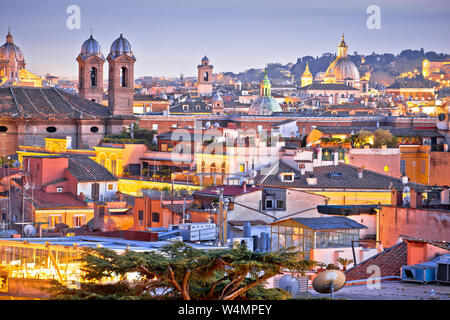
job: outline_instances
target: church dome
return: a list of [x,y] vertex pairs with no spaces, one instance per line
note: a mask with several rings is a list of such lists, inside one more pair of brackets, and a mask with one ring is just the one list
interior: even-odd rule
[[357,68],[353,62],[347,57],[341,57],[332,62],[328,68],[326,72],[327,75],[333,75],[336,81],[342,81],[346,80],[351,79],[355,81],[359,81],[360,79],[359,72]]
[[91,35],[89,39],[86,40],[83,44],[81,48],[81,52],[80,54],[85,57],[88,57],[94,55],[101,56],[102,58],[102,55],[99,43],[94,39],[92,35]]
[[269,96],[261,96],[256,99],[250,106],[248,114],[251,115],[270,115],[274,112],[282,112],[282,109],[280,105],[273,97]]
[[6,43],[1,46],[0,49],[0,60],[9,61],[7,60],[11,61],[24,62],[24,58],[20,48],[13,43],[13,38],[10,31],[9,31],[7,36],[6,39]]
[[128,40],[124,38],[122,34],[120,34],[120,37],[113,42],[111,46],[110,53],[113,57],[116,57],[121,55],[126,54],[133,57],[133,53],[131,49],[131,46]]
[[355,65],[350,59],[347,54],[348,48],[344,40],[344,35],[342,35],[342,39],[338,47],[337,57],[330,65],[327,69],[325,76],[325,78],[332,79],[335,81],[339,81],[349,80],[358,81],[360,80],[359,71]]
[[206,55],[202,58],[202,60],[200,61],[205,62],[209,61],[209,60]]

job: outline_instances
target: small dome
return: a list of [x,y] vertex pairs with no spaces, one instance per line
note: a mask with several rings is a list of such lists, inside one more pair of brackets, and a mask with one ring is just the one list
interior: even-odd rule
[[93,55],[102,56],[102,55],[99,43],[94,39],[92,35],[91,34],[90,38],[85,41],[82,46],[80,54],[85,57],[88,57]]
[[0,47],[0,60],[7,60],[20,62],[24,62],[24,58],[20,48],[13,43],[13,38],[11,34],[10,29],[6,37],[6,43]]
[[201,61],[204,62],[209,61],[209,60],[206,55],[205,55]]
[[127,54],[131,56],[133,55],[131,48],[131,46],[128,40],[124,38],[122,34],[119,35],[121,36],[112,43],[110,51],[111,55],[115,57],[123,54]]

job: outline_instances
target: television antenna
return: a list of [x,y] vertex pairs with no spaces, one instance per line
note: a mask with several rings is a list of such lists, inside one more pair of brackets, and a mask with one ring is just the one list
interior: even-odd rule
[[344,286],[346,282],[346,278],[345,274],[341,271],[337,270],[326,270],[328,271],[321,272],[313,281],[312,285],[315,291],[319,292],[324,294],[331,293],[331,299],[335,298],[334,297],[334,293],[339,290]]

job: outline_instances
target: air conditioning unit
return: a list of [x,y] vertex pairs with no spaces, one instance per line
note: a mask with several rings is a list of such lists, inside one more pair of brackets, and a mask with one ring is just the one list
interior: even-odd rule
[[436,265],[433,263],[425,263],[423,264],[412,265],[406,266],[401,267],[401,275],[402,281],[416,282],[423,283],[436,282]]
[[441,261],[437,263],[436,275],[436,279],[438,283],[442,283],[449,284],[450,282],[450,261],[446,260],[448,261]]

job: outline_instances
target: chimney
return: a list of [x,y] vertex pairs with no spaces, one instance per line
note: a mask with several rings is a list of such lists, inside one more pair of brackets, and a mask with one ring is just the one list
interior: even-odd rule
[[243,192],[246,193],[247,191],[247,182],[248,181],[244,180],[242,185],[243,187]]
[[317,185],[317,178],[312,176],[307,178],[306,177],[307,184],[310,185]]
[[117,191],[116,190],[115,196],[116,194],[116,199],[117,197],[118,201],[122,201],[123,200],[123,196],[121,192]]
[[337,166],[338,164],[339,159],[339,155],[338,152],[334,152],[333,155],[333,165]]
[[414,190],[416,189],[411,189],[410,196],[410,208],[422,208],[422,193],[419,191]]
[[358,168],[357,172],[358,170],[358,178],[362,179],[363,178],[363,174],[364,170],[363,168]]
[[83,193],[84,192],[80,192],[80,193],[81,194],[77,195],[77,199],[81,201],[85,201],[85,197]]
[[395,189],[392,189],[391,192],[391,205],[394,206],[402,206],[403,202],[403,192]]
[[401,177],[402,184],[406,184],[410,181],[409,180],[408,176],[401,176]]

